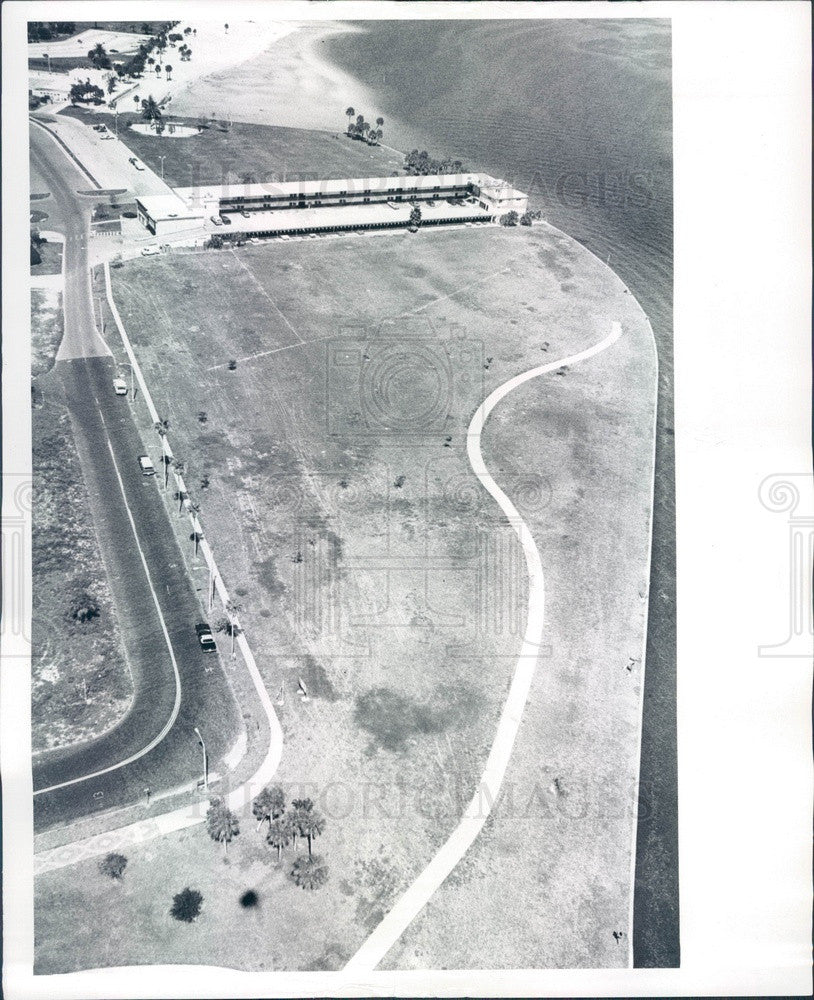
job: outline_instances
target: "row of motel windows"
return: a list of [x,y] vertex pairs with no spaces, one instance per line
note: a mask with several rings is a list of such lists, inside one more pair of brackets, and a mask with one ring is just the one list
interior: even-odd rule
[[[408,223],[402,220],[393,220],[392,222],[360,223],[320,227],[308,227],[298,230],[273,230],[269,229],[246,232],[224,233],[219,234],[229,239],[319,233],[396,228],[406,228]],[[445,224],[463,224],[467,222],[491,222],[491,215],[484,215],[467,218],[460,217],[426,220],[422,221],[422,227]]]
[[472,196],[471,186],[463,187],[452,187],[415,190],[409,189],[392,189],[388,191],[372,191],[368,189],[360,192],[350,192],[346,191],[305,194],[294,193],[286,196],[269,194],[260,196],[233,196],[220,199],[220,211],[255,205],[263,208],[320,206],[325,198],[341,204],[347,204],[347,195],[356,202],[361,197],[363,203],[369,203],[373,195],[376,201],[403,201],[405,192],[408,200],[433,200],[450,197],[466,198]]

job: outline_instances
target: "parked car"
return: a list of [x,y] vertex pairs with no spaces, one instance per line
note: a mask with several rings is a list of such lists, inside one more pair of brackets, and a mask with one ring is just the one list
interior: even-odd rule
[[220,217],[215,215],[214,215],[210,217],[211,221],[214,225],[218,226],[222,225],[222,221]]
[[139,458],[139,463],[143,476],[151,476],[155,475],[155,468],[149,456],[145,455],[141,455]]
[[241,212],[241,216],[244,218],[250,218],[250,214],[248,211],[244,210],[242,211]]
[[283,241],[288,241],[292,238],[287,234],[283,234],[278,238]]
[[150,245],[142,248],[141,253],[144,256],[149,256],[158,255],[161,253],[160,248],[156,245]]
[[231,225],[231,220],[229,216],[221,212],[220,217],[220,218],[223,224],[230,225]]
[[119,396],[123,396],[127,395],[127,383],[123,378],[118,377],[113,380],[113,386],[115,394]]
[[145,169],[143,165],[140,161],[136,160],[133,164],[136,170],[142,171]]
[[195,626],[195,630],[199,641],[200,647],[203,652],[212,652],[216,651],[216,645],[210,627],[207,623],[200,623]]

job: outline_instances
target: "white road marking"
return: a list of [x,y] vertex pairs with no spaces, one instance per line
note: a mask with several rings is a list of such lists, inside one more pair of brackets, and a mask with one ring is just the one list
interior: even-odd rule
[[[176,721],[181,706],[181,685],[180,674],[166,625],[159,603],[143,550],[141,546],[132,512],[128,504],[125,489],[109,437],[106,433],[107,445],[120,488],[126,511],[159,619],[174,671],[176,687],[174,705],[170,716],[159,734],[148,744],[135,754],[120,762],[87,775],[34,791],[35,796],[92,779],[125,766],[143,757],[158,745],[165,737]],[[101,408],[98,409],[103,423],[105,423]]]
[[467,450],[470,463],[475,475],[501,508],[518,537],[524,552],[529,576],[528,612],[526,630],[508,696],[503,708],[491,750],[477,789],[458,824],[445,843],[346,965],[344,972],[357,973],[373,971],[458,863],[482,829],[498,797],[521,721],[540,651],[544,625],[545,598],[544,577],[539,552],[530,530],[511,501],[495,482],[486,468],[481,449],[481,432],[494,406],[518,386],[536,377],[585,360],[607,349],[621,337],[621,325],[615,321],[608,337],[592,347],[565,358],[534,368],[511,379],[493,391],[480,406],[472,418],[467,433]]

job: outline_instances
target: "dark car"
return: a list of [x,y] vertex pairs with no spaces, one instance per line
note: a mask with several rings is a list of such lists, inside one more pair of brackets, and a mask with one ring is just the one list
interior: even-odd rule
[[195,630],[199,640],[201,650],[205,652],[211,652],[216,651],[216,645],[214,641],[210,626],[205,623],[200,623],[195,626]]
[[232,221],[227,214],[221,213],[220,218],[223,224],[227,225],[231,225]]

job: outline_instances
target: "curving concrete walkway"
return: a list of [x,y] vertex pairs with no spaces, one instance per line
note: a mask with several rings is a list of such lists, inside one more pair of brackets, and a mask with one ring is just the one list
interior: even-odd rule
[[499,402],[521,384],[562,367],[576,364],[602,352],[618,340],[622,333],[620,323],[614,321],[610,335],[593,346],[563,359],[533,368],[511,379],[493,391],[483,402],[473,416],[467,432],[467,453],[474,473],[502,510],[517,535],[524,552],[529,578],[528,612],[526,629],[508,696],[501,715],[492,747],[478,787],[458,824],[442,847],[346,965],[345,973],[369,972],[375,968],[455,867],[481,831],[497,800],[510,758],[536,668],[544,627],[545,597],[544,576],[539,552],[531,532],[514,505],[489,474],[481,450],[481,435],[488,417]]

